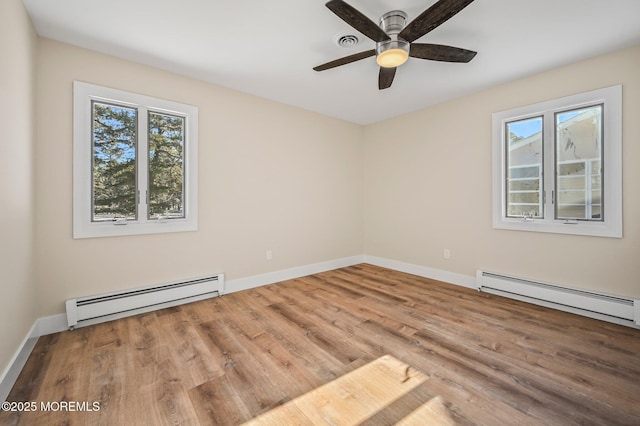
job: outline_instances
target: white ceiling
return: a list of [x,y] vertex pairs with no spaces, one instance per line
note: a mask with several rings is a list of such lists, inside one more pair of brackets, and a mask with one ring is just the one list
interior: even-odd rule
[[[260,0],[23,0],[39,35],[127,59],[359,124],[367,124],[423,108],[505,82],[610,51],[640,43],[640,0],[476,0],[443,25],[421,38],[416,42],[445,44],[477,51],[478,55],[469,64],[441,63],[412,58],[399,68],[391,88],[381,91],[377,89],[378,68],[373,57],[322,72],[312,71],[313,66],[375,47],[375,43],[353,29],[324,6],[325,0],[279,0],[271,2]],[[345,0],[375,22],[387,11],[398,9],[407,12],[409,22],[437,0]],[[346,34],[357,34],[361,43],[351,48],[338,47],[335,39]]]

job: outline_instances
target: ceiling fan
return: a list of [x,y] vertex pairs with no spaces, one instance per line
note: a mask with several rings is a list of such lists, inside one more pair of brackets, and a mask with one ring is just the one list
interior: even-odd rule
[[422,59],[449,62],[466,63],[473,59],[478,52],[450,46],[437,44],[412,43],[451,18],[475,0],[439,0],[407,25],[407,16],[405,12],[397,10],[385,13],[380,19],[377,25],[360,12],[342,0],[332,0],[325,4],[331,11],[359,32],[376,42],[376,48],[351,55],[314,67],[314,71],[322,71],[374,56],[380,68],[379,72],[378,85],[380,90],[390,87],[394,79],[397,67],[403,64],[410,57]]

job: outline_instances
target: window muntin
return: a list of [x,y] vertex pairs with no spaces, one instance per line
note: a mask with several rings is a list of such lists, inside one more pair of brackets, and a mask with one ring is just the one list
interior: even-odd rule
[[198,109],[193,106],[75,81],[74,86],[73,198],[73,238],[80,238],[188,231],[197,230],[197,161]]
[[[622,86],[618,85],[514,109],[493,114],[493,228],[517,230],[611,237],[622,238]],[[515,139],[512,133],[518,135],[518,126],[537,117],[542,117],[540,175],[539,179],[541,191],[530,180],[536,179],[535,167],[538,163],[521,161],[514,150],[510,148],[510,138]],[[541,198],[540,212],[529,210],[528,214],[521,205],[528,203],[532,205]],[[532,139],[527,149],[531,152],[537,153]],[[518,149],[523,150],[525,142],[518,140],[522,145]]]

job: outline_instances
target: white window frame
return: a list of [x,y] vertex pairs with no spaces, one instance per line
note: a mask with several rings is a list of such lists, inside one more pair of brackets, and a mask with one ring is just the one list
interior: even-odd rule
[[[73,93],[74,103],[73,168],[73,239],[191,231],[196,231],[198,227],[198,169],[198,107],[77,81],[74,81]],[[138,109],[138,175],[139,203],[147,204],[147,185],[146,166],[148,149],[146,124],[148,111],[177,115],[185,118],[184,153],[184,218],[158,219],[149,220],[146,216],[139,214],[137,220],[117,220],[105,222],[92,222],[92,104],[93,100]]]
[[[500,229],[622,238],[622,85],[617,85],[575,95],[499,112],[492,114],[493,164],[493,228]],[[555,175],[554,177],[555,158],[554,131],[555,113],[578,108],[591,106],[603,104],[603,156],[603,202],[605,210],[602,221],[590,221],[555,219],[553,213]],[[546,213],[543,218],[515,218],[506,216],[506,149],[508,142],[505,132],[506,123],[543,115],[543,164],[544,186],[542,195]]]

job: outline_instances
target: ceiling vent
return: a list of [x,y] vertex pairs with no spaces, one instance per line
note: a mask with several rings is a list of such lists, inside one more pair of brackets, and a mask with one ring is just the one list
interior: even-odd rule
[[336,42],[338,46],[346,48],[353,47],[357,45],[359,41],[358,37],[354,35],[343,35],[338,37]]

